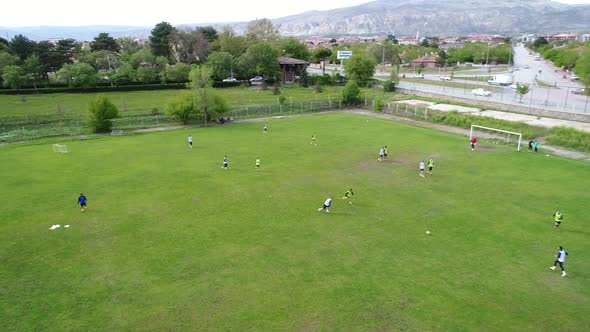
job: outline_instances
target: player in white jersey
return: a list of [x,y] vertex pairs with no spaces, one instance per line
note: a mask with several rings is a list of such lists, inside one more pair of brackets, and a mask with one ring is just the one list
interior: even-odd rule
[[328,212],[329,214],[329,209],[331,205],[332,201],[332,197],[330,197],[325,200],[325,201],[322,208],[318,208],[318,212],[319,211],[325,210],[327,214]]
[[419,164],[419,176],[424,177],[425,162],[422,159]]
[[551,271],[556,269],[556,266],[558,263],[562,271],[562,277],[564,277],[567,275],[563,264],[564,264],[566,256],[568,256],[568,252],[564,250],[562,246],[558,246],[558,253],[555,255],[556,259],[553,266],[550,267]]

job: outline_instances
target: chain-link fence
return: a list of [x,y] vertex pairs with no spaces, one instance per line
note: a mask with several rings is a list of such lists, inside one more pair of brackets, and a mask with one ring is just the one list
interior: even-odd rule
[[[435,94],[442,98],[446,96],[451,96],[477,100],[495,102],[508,105],[520,106],[564,112],[577,113],[590,113],[590,96],[583,93],[579,87],[555,84],[552,85],[543,83],[537,84],[529,84],[529,91],[522,96],[517,93],[516,89],[509,87],[500,87],[494,86],[490,87],[487,83],[475,81],[459,81],[446,82],[444,81],[431,84],[411,82],[400,82],[399,87],[410,93],[415,92],[422,92]],[[489,96],[480,96],[476,95],[471,91],[476,87],[492,91]]]
[[[17,117],[9,117],[0,119],[0,143],[18,142],[53,136],[74,136],[91,133],[86,125],[84,115],[80,114],[71,114],[67,116],[60,114]],[[343,109],[347,107],[338,99],[329,98],[325,100],[315,100],[303,102],[286,102],[281,104],[249,105],[233,107],[230,111],[222,115],[225,118],[239,119],[243,118],[281,115],[327,111]],[[156,113],[133,113],[123,112],[122,117],[113,119],[113,130],[125,132],[140,129],[180,125],[181,123],[173,117]],[[365,96],[360,106],[372,107],[375,96]],[[194,117],[190,123],[204,123],[203,117]]]

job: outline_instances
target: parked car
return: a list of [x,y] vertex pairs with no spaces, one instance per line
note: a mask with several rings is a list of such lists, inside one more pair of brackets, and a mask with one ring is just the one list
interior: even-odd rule
[[425,78],[424,74],[420,73],[420,74],[415,73],[417,74],[413,74],[412,77],[413,78],[418,78],[423,79]]
[[512,89],[517,89],[517,84],[511,84],[510,87]]
[[584,95],[586,94],[586,92],[585,88],[579,88],[581,89],[576,89],[571,91],[571,93],[575,94]]
[[440,76],[440,80],[445,81],[450,81],[452,80],[451,76]]
[[579,77],[575,75],[572,75],[570,79],[573,81],[579,80]]
[[531,67],[528,65],[524,65],[523,67],[524,69],[528,69]]
[[476,95],[477,96],[491,96],[491,92],[489,90],[481,89],[483,88],[480,88],[472,90],[472,94]]
[[237,82],[239,81],[235,78],[233,77],[229,77],[225,79],[223,79],[223,82]]
[[264,79],[260,76],[256,76],[252,78],[249,81],[253,83],[256,82],[262,82],[263,80]]

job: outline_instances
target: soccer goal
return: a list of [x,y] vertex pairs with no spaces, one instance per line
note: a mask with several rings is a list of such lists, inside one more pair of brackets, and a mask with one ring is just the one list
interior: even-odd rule
[[472,124],[470,132],[470,141],[473,137],[486,139],[492,142],[497,144],[499,141],[505,144],[512,144],[517,146],[517,151],[520,151],[521,146],[522,134],[514,132],[503,130],[495,128],[486,127]]
[[68,152],[67,147],[67,145],[63,144],[53,144],[53,151],[59,153],[66,153]]

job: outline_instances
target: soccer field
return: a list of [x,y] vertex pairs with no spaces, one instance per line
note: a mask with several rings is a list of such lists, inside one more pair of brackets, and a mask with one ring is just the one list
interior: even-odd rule
[[[248,330],[265,331],[288,330],[541,331],[557,330],[582,331],[590,327],[590,232],[587,217],[590,181],[587,162],[523,152],[504,146],[480,146],[472,152],[465,137],[358,115],[337,113],[268,120],[268,134],[263,134],[262,121],[125,136],[97,138],[67,142],[68,154],[54,153],[50,142],[0,146],[0,318],[0,331],[65,330]],[[568,277],[549,269],[560,244],[570,253],[565,263]],[[418,162],[435,159],[434,176],[418,177]],[[565,216],[561,231],[554,231],[551,215],[559,208]],[[80,191],[88,197],[88,210],[82,214],[76,203]],[[329,195],[335,198],[329,213],[317,211]],[[389,158],[378,163],[379,147],[389,146]],[[341,199],[348,188],[355,190],[351,206]],[[221,169],[225,153],[229,160],[229,170]],[[193,135],[193,149],[188,148],[187,135]],[[313,133],[317,134],[317,146],[309,144]],[[261,158],[261,169],[255,169],[255,158]],[[63,227],[49,232],[52,224]]]

